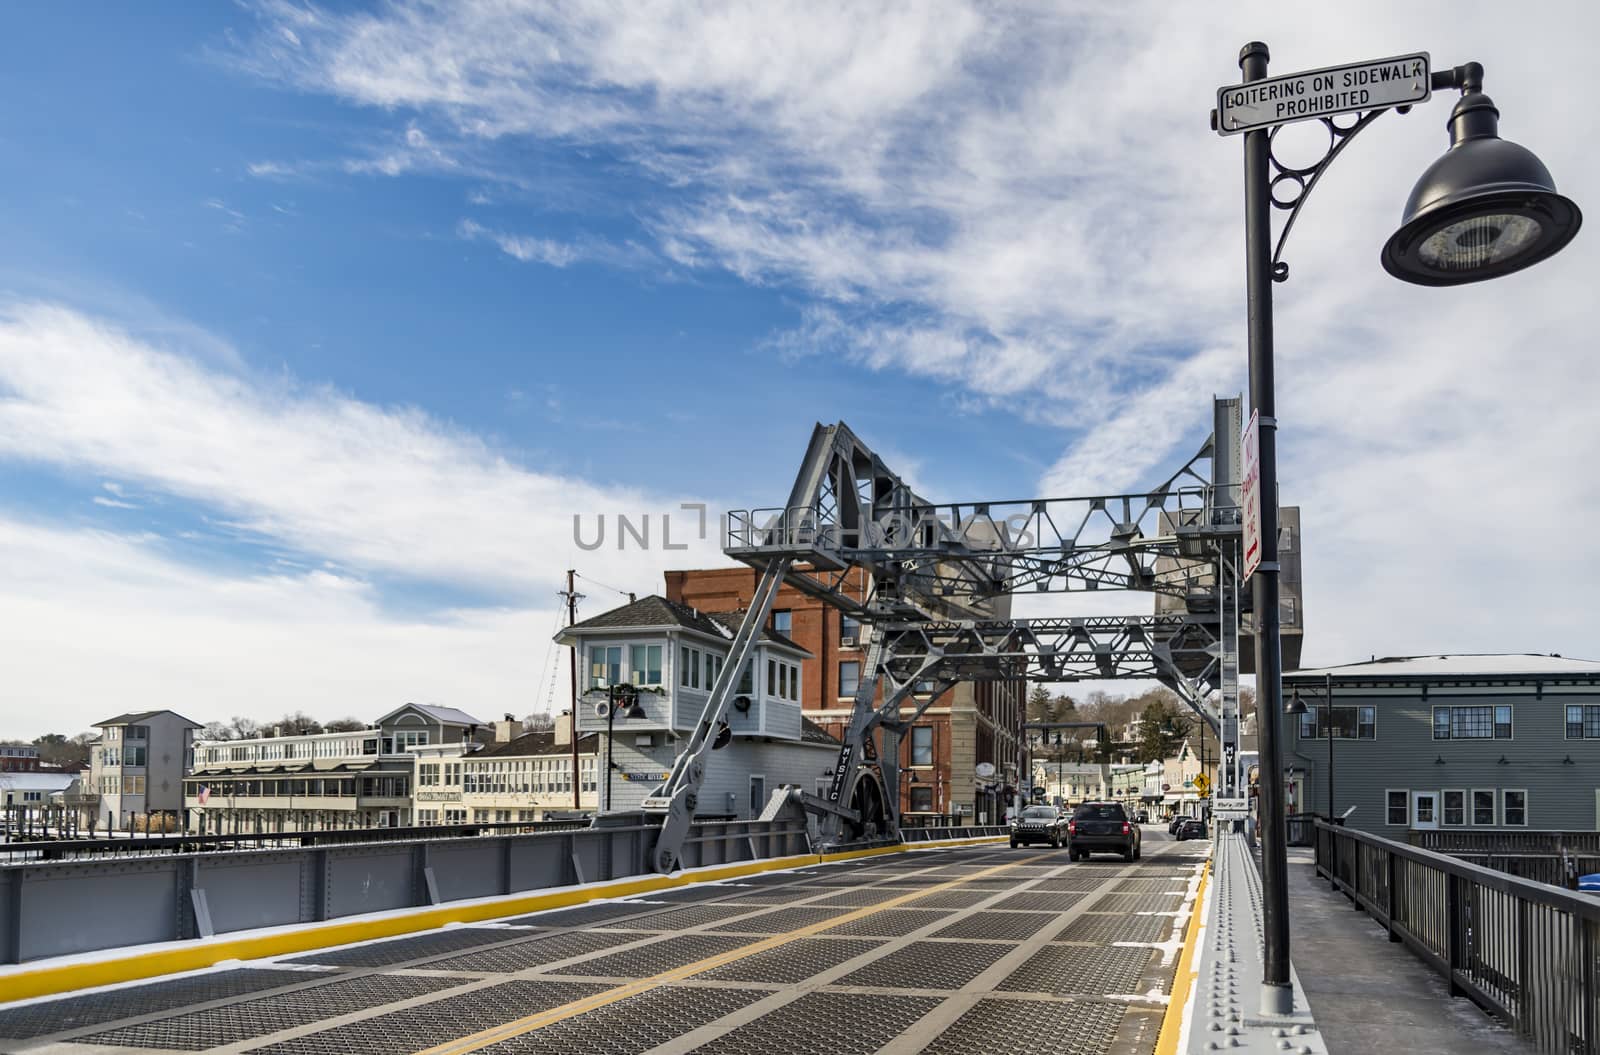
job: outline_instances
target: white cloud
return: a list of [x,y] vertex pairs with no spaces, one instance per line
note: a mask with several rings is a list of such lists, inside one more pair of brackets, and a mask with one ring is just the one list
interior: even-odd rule
[[[241,714],[264,720],[295,709],[328,718],[350,715],[369,718],[408,700],[447,703],[489,720],[508,710],[520,715],[547,707],[547,639],[557,624],[551,598],[540,598],[545,607],[446,612],[427,620],[386,616],[370,585],[322,571],[233,576],[199,570],[175,558],[160,538],[54,528],[0,517],[0,572],[8,579],[0,610],[10,648],[0,707],[9,734],[29,737],[52,731],[72,734],[120,710],[169,706],[200,722]],[[565,678],[556,678],[555,705],[565,706]]]
[[[1240,140],[1215,137],[1205,119],[1217,86],[1236,82],[1239,44],[1267,39],[1275,73],[1426,47],[1438,66],[1481,60],[1507,136],[1538,151],[1564,191],[1584,205],[1600,200],[1600,164],[1551,98],[1579,94],[1600,8],[1569,2],[1550,14],[1561,34],[1511,31],[1496,4],[1350,4],[1316,10],[1259,2],[1211,9],[1138,3],[1004,9],[956,2],[879,8],[856,4],[615,6],[514,3],[439,5],[399,2],[369,14],[274,9],[268,23],[293,25],[303,44],[291,53],[266,41],[246,59],[256,70],[488,144],[512,135],[616,150],[664,187],[664,204],[639,207],[662,255],[686,267],[714,267],[809,294],[801,326],[771,341],[784,355],[826,351],[885,372],[936,378],[976,402],[1064,428],[1071,438],[1039,483],[1051,492],[1153,484],[1203,432],[1208,396],[1245,387]],[[1426,291],[1394,283],[1376,262],[1414,177],[1445,148],[1446,97],[1403,116],[1387,115],[1362,134],[1318,187],[1287,250],[1291,281],[1276,288],[1284,499],[1306,507],[1308,659],[1335,659],[1405,648],[1543,647],[1591,655],[1585,611],[1570,576],[1600,555],[1582,526],[1600,515],[1592,467],[1600,446],[1585,405],[1597,382],[1588,281],[1600,263],[1588,232],[1551,264],[1482,288]],[[1307,124],[1279,138],[1288,150],[1321,133]]]
[[92,497],[93,504],[109,508],[131,510],[141,508],[137,504],[118,499],[115,499],[97,495]]
[[581,258],[581,254],[577,247],[552,240],[522,235],[515,235],[486,228],[472,220],[462,220],[458,225],[458,235],[469,240],[485,239],[495,244],[506,254],[522,262],[536,262],[563,269]]
[[673,560],[718,560],[714,538],[683,554],[617,552],[610,537],[606,549],[588,554],[573,543],[573,516],[582,514],[591,536],[596,516],[666,514],[694,496],[662,495],[627,486],[599,485],[564,474],[532,471],[470,433],[438,421],[414,407],[378,407],[327,388],[212,369],[181,355],[143,342],[112,326],[58,306],[22,303],[0,313],[0,454],[77,473],[109,475],[147,492],[174,495],[196,503],[245,536],[296,548],[368,574],[437,583],[509,600],[543,597],[564,568],[577,565],[643,592],[659,588],[661,568]]

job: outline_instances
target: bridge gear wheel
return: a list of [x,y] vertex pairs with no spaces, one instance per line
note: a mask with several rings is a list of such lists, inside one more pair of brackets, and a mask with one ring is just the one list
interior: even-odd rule
[[850,807],[859,814],[860,820],[844,824],[849,841],[867,841],[887,837],[889,819],[881,777],[875,770],[863,770],[859,774],[850,798]]

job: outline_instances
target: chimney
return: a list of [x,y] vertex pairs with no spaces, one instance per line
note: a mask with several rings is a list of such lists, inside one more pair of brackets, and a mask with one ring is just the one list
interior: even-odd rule
[[494,739],[496,743],[507,743],[521,733],[521,723],[510,714],[505,714],[503,719],[494,723]]
[[554,722],[552,744],[556,747],[565,747],[571,745],[570,710],[562,710]]

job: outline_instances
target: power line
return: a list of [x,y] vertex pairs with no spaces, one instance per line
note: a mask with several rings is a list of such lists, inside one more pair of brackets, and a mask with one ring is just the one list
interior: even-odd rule
[[582,574],[576,574],[576,577],[594,585],[627,597],[631,603],[636,600],[636,592],[623,590],[617,588],[600,582]]

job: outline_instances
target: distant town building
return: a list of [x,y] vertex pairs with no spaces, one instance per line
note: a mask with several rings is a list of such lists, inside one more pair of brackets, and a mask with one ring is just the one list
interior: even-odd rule
[[[743,613],[734,610],[715,614],[653,595],[582,621],[558,633],[556,641],[579,649],[581,670],[577,713],[580,736],[598,736],[600,808],[606,812],[637,810],[646,796],[669,774],[679,749],[697,725],[715,679],[725,663]],[[736,688],[737,695],[727,713],[729,744],[713,753],[698,800],[698,815],[746,819],[760,815],[773,789],[788,783],[813,792],[836,760],[839,743],[801,715],[805,689],[804,665],[812,655],[782,632],[769,628],[762,634]],[[599,704],[613,685],[630,684],[642,688],[639,701],[647,717],[615,720],[613,741],[607,743],[608,721]]]
[[163,825],[177,825],[182,817],[184,775],[192,765],[192,736],[202,726],[170,710],[129,712],[95,723],[101,734],[93,744],[87,786],[78,795],[84,827],[107,830],[142,830],[151,815],[160,815]]
[[39,750],[35,745],[16,742],[0,743],[0,773],[13,772],[34,772],[40,770]]
[[368,730],[202,742],[195,745],[195,763],[183,792],[190,830],[205,833],[262,832],[405,826],[414,823],[414,748],[444,745],[459,750],[484,723],[455,708],[409,703],[380,717]]
[[[1019,769],[1018,741],[1027,686],[1021,679],[959,683],[936,701],[904,736],[901,751],[901,811],[915,824],[916,817],[961,816],[970,822],[992,822],[1003,815],[1010,797],[1025,780]],[[835,738],[841,736],[850,719],[856,687],[864,673],[868,629],[832,607],[785,583],[775,600],[769,628],[803,649],[799,701],[806,716]],[[761,573],[747,567],[666,572],[666,599],[704,611],[740,612],[748,607]],[[846,575],[846,586],[865,597],[869,586],[854,568]],[[985,762],[995,767],[992,777],[979,777],[978,769]],[[908,705],[901,710],[908,718],[913,710]]]
[[1545,655],[1494,654],[1399,657],[1283,674],[1284,698],[1298,696],[1307,713],[1287,720],[1286,785],[1288,811],[1327,814],[1331,732],[1334,814],[1354,809],[1349,826],[1402,840],[1410,830],[1461,829],[1594,831],[1600,824],[1600,662]]
[[0,771],[0,803],[14,823],[21,811],[31,811],[37,815],[47,807],[62,804],[62,794],[75,780],[74,774],[57,771]]
[[578,794],[575,801],[573,786],[573,760],[569,722],[559,719],[552,730],[525,731],[510,715],[495,724],[494,740],[486,744],[473,742],[411,748],[416,764],[413,821],[420,825],[534,822],[594,813],[598,807],[597,736],[581,736],[578,745]]

